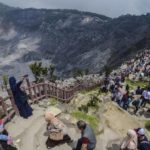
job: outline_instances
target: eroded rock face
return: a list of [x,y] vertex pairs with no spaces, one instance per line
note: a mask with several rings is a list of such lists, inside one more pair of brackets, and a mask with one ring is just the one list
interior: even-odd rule
[[104,65],[108,64],[113,66],[120,65],[122,61],[126,59],[130,56],[135,54],[138,49],[149,48],[150,39],[149,36],[149,26],[150,14],[139,16],[134,16],[128,15],[113,19],[108,17],[96,14],[86,12],[82,12],[74,10],[59,10],[29,9],[25,9],[13,8],[0,4],[1,11],[0,12],[0,48],[1,52],[0,61],[3,66],[14,61],[24,62],[28,62],[42,60],[44,63],[47,59],[50,63],[54,63],[58,72],[58,75],[68,75],[74,68],[89,69],[90,72],[98,72],[102,69]]

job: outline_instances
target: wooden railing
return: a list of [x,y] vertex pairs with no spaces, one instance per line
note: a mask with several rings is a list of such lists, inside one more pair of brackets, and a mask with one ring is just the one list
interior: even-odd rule
[[0,105],[2,108],[1,109],[2,113],[1,111],[2,115],[1,113],[2,116],[1,116],[3,120],[5,123],[9,120],[11,119],[14,114],[19,115],[18,109],[17,108],[12,98],[8,97],[5,99],[1,97],[0,98]]
[[[89,90],[98,86],[103,82],[101,81],[97,81],[99,82],[91,84],[89,83],[85,84],[81,83],[76,84],[74,87],[67,88],[61,88],[57,87],[57,85],[53,83],[47,83],[31,84],[27,78],[27,87],[23,87],[23,91],[24,89],[27,94],[28,94],[30,101],[28,101],[32,104],[33,103],[37,103],[41,100],[49,97],[56,98],[56,99],[64,102],[68,102],[73,99],[76,92],[83,90]],[[7,101],[9,101],[9,106],[6,102],[1,96],[0,99],[0,105],[2,108],[3,112],[5,116],[6,117],[3,117],[4,122],[6,122],[11,119],[14,114],[19,115],[19,112],[15,104],[13,96],[11,90],[7,90],[9,97],[8,95]]]
[[[68,102],[73,99],[76,92],[78,91],[85,90],[89,90],[98,86],[102,84],[103,80],[103,79],[100,80],[95,83],[88,82],[84,83],[79,83],[72,87],[65,89],[67,88],[61,88],[57,87],[57,85],[53,83],[47,83],[31,84],[27,78],[27,87],[25,87],[23,88],[29,96],[29,98],[31,103],[35,103],[45,98],[51,97],[55,98],[64,102]],[[2,109],[4,116],[3,118],[4,122],[11,119],[14,114],[19,115],[19,112],[15,104],[14,99],[12,95],[11,90],[7,90],[8,94],[9,95],[7,99],[0,97],[0,106],[2,107],[1,111]],[[150,53],[150,51],[146,51],[142,54],[150,56],[149,55]]]

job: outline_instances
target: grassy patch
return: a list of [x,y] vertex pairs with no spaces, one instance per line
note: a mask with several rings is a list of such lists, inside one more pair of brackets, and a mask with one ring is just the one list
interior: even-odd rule
[[98,110],[99,108],[99,103],[100,101],[98,97],[94,95],[91,94],[90,97],[90,99],[88,103],[84,105],[81,105],[78,109],[78,110],[83,112],[88,113],[89,109],[90,108]]
[[53,106],[55,106],[57,103],[58,102],[56,98],[50,98],[49,100],[49,104]]
[[146,81],[135,81],[127,79],[126,81],[126,85],[127,83],[129,85],[131,90],[133,90],[137,88],[139,86],[142,88],[146,87],[146,85],[147,87],[149,83]]
[[95,133],[98,133],[99,131],[99,119],[97,117],[89,115],[83,112],[78,111],[76,112],[72,112],[71,115],[78,120],[83,120],[89,123],[90,125],[93,129]]
[[83,90],[79,93],[86,94],[97,94],[99,91],[99,87],[94,87],[94,88]]
[[149,132],[150,130],[150,121],[146,121],[145,126],[145,127]]

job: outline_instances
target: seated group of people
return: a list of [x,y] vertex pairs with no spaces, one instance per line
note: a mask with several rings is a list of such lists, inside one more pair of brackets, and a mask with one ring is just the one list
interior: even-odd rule
[[140,128],[136,129],[129,129],[127,133],[127,135],[122,142],[120,148],[122,150],[150,150],[150,141],[149,143],[148,139],[145,134],[145,130],[143,128]]
[[[71,144],[72,150],[94,150],[96,146],[96,138],[94,133],[91,127],[85,122],[81,120],[77,122],[77,126],[81,133],[81,138],[77,141],[73,142],[68,134],[67,127],[57,118],[51,113],[50,112],[46,112],[45,115],[45,119],[47,123],[47,132],[48,138],[46,142],[47,148],[49,149],[59,145],[60,144],[66,143]],[[142,128],[139,128],[135,129],[129,129],[127,133],[127,135],[123,140],[120,146],[120,150],[150,150],[150,141],[149,143],[147,136],[146,138],[145,130]],[[13,142],[12,139],[8,134],[8,132],[4,129],[4,125],[2,121],[0,121],[0,149],[3,150],[18,150],[13,146]]]
[[85,122],[81,120],[77,122],[77,126],[81,133],[81,138],[77,141],[73,141],[68,134],[68,131],[66,125],[65,125],[51,113],[50,112],[46,112],[45,115],[45,119],[47,122],[47,130],[48,136],[49,136],[47,141],[46,142],[47,148],[51,148],[65,142],[65,143],[72,144],[69,146],[71,146],[73,150],[94,150],[94,149],[96,146],[96,138],[94,133],[91,127]]
[[130,107],[128,106],[133,106],[134,108],[134,113],[136,114],[140,107],[145,107],[148,102],[149,104],[150,100],[150,87],[146,88],[140,88],[140,86],[138,86],[136,90],[133,92],[130,91],[130,87],[127,83],[126,87],[123,86],[124,82],[125,81],[124,76],[118,76],[114,79],[108,77],[104,80],[104,84],[101,88],[102,92],[106,92],[110,91],[112,94],[112,100],[116,102],[119,106],[126,110]]
[[[45,119],[47,123],[47,130],[46,134],[48,137],[46,144],[47,148],[49,149],[64,143],[68,143],[71,146],[72,150],[94,150],[94,149],[96,145],[96,138],[94,133],[91,127],[85,122],[81,120],[77,122],[77,126],[78,128],[81,132],[81,138],[77,141],[73,141],[68,134],[68,131],[66,125],[52,114],[53,113],[47,112],[45,114]],[[17,148],[13,145],[13,141],[11,137],[11,136],[8,135],[8,133],[4,127],[4,124],[2,120],[0,122],[0,150],[17,150]]]
[[[64,142],[71,143],[72,143],[72,150],[94,150],[96,146],[96,138],[94,133],[91,127],[85,122],[81,120],[77,122],[77,126],[81,133],[81,138],[77,141],[73,142],[68,134],[67,129],[67,127],[58,119],[52,114],[49,112],[48,111],[45,115],[45,119],[47,122],[47,129],[49,137],[46,143],[47,147],[50,148],[54,146],[58,146],[59,144]],[[150,142],[149,142],[147,137],[146,136],[144,128],[138,128],[136,129],[129,129],[127,133],[127,135],[121,143],[120,148],[120,150],[150,150]]]
[[137,89],[134,93],[130,93],[127,89],[126,92],[122,94],[120,91],[121,90],[119,89],[123,87],[119,87],[120,88],[115,89],[117,91],[114,91],[113,96],[113,100],[115,100],[119,105],[121,107],[126,110],[130,107],[128,106],[133,106],[134,108],[134,113],[136,114],[140,107],[145,107],[148,102],[149,104],[150,100],[150,90],[149,88],[145,89],[141,89],[139,86]]

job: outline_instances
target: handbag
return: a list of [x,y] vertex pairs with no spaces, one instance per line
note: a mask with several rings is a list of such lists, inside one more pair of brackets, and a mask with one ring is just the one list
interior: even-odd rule
[[52,129],[49,134],[49,138],[52,140],[56,141],[63,140],[64,135],[62,131],[57,129]]

